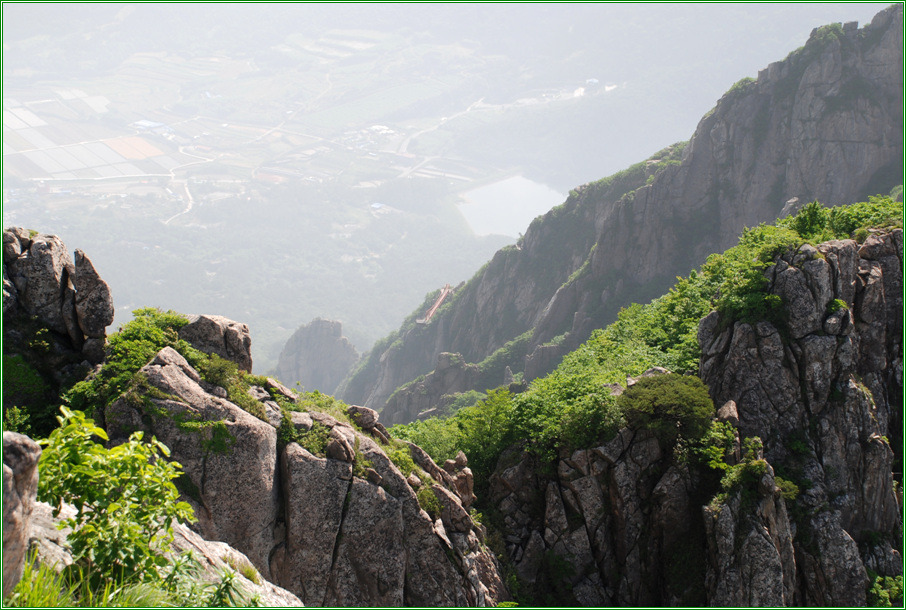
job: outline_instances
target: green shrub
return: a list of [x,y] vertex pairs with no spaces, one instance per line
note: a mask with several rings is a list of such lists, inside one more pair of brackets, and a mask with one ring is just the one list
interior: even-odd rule
[[440,502],[430,484],[425,484],[417,491],[417,500],[421,508],[427,512],[431,519],[435,520],[440,516],[442,508]]
[[163,312],[157,309],[147,308],[133,311],[134,319],[126,324],[117,332],[108,337],[106,359],[101,370],[97,375],[74,385],[64,396],[64,400],[71,408],[101,415],[106,406],[118,398],[128,387],[135,373],[145,365],[163,348],[169,346],[181,352],[194,367],[203,356],[178,337],[178,330],[189,322],[187,318],[173,311]]
[[828,314],[832,314],[838,311],[848,309],[846,302],[841,299],[834,299],[827,303],[826,312]]
[[[404,446],[391,449],[386,452],[388,457],[397,467],[406,478],[419,470],[412,457],[408,446]],[[400,441],[392,441],[397,444]]]
[[642,378],[634,385],[628,388],[617,400],[617,407],[621,410],[630,426],[652,430],[661,442],[671,446],[680,434],[685,438],[698,438],[704,435],[710,426],[715,410],[705,385],[699,378],[692,376],[684,376],[671,373]]
[[77,515],[62,522],[73,529],[68,538],[76,563],[108,580],[120,580],[127,577],[149,582],[159,579],[168,563],[162,552],[173,536],[172,523],[177,520],[195,520],[188,503],[178,501],[179,493],[171,481],[180,475],[181,465],[161,459],[169,456],[169,450],[154,438],[144,443],[142,432],[133,433],[128,442],[109,449],[93,441],[92,436],[107,441],[106,433],[80,412],[61,407],[60,427],[40,443],[44,446],[39,462],[38,499],[53,504],[55,514],[59,513],[61,503],[66,502],[76,507]]
[[298,444],[314,455],[321,457],[325,457],[325,453],[330,437],[330,428],[314,421],[312,427],[309,431],[297,432],[295,440]]
[[893,607],[895,603],[898,607],[902,607],[903,603],[903,575],[898,575],[894,577],[886,576],[881,576],[869,571],[870,585],[867,595],[866,604],[871,607]]
[[735,427],[728,422],[719,422],[715,420],[711,422],[710,427],[699,439],[694,439],[689,444],[689,453],[699,463],[713,470],[724,471],[728,469],[727,459],[734,450],[736,436]]
[[29,419],[29,415],[25,410],[15,406],[11,406],[5,409],[3,417],[3,430],[29,435],[30,430]]
[[775,476],[775,483],[780,490],[783,498],[788,501],[795,501],[800,492],[798,485],[792,481],[784,479],[778,476]]

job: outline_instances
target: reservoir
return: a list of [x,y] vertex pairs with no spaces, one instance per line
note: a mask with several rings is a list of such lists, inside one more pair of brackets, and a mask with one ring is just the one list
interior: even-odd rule
[[459,209],[475,234],[479,235],[498,234],[517,238],[536,216],[543,214],[567,199],[564,195],[544,185],[518,175],[507,179],[468,191],[463,194],[464,203],[459,204]]

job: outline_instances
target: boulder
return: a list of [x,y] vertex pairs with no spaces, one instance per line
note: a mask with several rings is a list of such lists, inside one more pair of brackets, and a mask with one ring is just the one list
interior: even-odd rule
[[28,436],[4,430],[3,440],[3,597],[9,595],[22,576],[25,556],[27,551],[33,507],[37,496],[38,474],[37,466],[41,451],[40,447]]
[[180,329],[179,336],[197,349],[209,354],[216,354],[237,364],[241,370],[252,372],[251,339],[248,326],[221,316],[211,315],[189,315],[189,323]]
[[114,321],[114,307],[109,285],[100,277],[91,261],[83,251],[76,249],[75,254],[73,284],[75,291],[75,309],[77,314],[79,327],[86,337],[95,338],[101,338],[105,336],[106,328]]
[[198,373],[172,348],[166,347],[157,354],[153,361],[139,371],[155,392],[139,401],[123,396],[106,410],[107,431],[112,443],[125,438],[134,430],[147,430],[170,448],[172,459],[183,465],[187,480],[183,485],[183,491],[199,519],[196,528],[205,538],[225,542],[246,554],[260,572],[269,578],[269,557],[273,544],[273,529],[277,520],[279,507],[276,446],[276,431],[271,425],[256,418],[229,401],[205,392],[199,383]]
[[64,293],[70,282],[75,270],[73,262],[61,239],[54,235],[38,234],[32,240],[27,252],[10,264],[21,307],[31,315],[36,316],[51,329],[63,335],[69,334],[66,322],[63,315]]

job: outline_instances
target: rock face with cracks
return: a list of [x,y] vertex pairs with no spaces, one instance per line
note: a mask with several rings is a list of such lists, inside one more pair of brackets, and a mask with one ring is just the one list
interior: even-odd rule
[[[107,409],[106,418],[111,442],[126,438],[135,429],[147,430],[171,448],[171,458],[183,464],[186,476],[180,487],[200,518],[195,528],[206,538],[226,542],[244,554],[265,578],[297,595],[306,605],[459,606],[490,606],[508,598],[495,557],[482,543],[483,530],[474,524],[465,507],[473,500],[470,474],[464,460],[449,473],[421,452],[400,442],[396,450],[408,451],[419,468],[407,478],[389,458],[386,432],[371,409],[349,407],[350,418],[361,428],[322,413],[285,412],[285,416],[257,419],[227,400],[207,391],[197,372],[174,349],[165,348],[139,372],[148,382],[144,390],[123,396]],[[278,445],[277,429],[283,422],[299,433],[326,428],[325,446],[305,448],[296,442]],[[274,391],[291,401],[294,393],[269,379],[270,389],[254,386],[250,392],[268,409],[280,408],[272,399]],[[430,486],[443,510],[431,516],[421,507],[413,487]]]
[[[902,574],[902,515],[895,491],[893,443],[901,443],[903,368],[903,230],[874,231],[863,243],[841,240],[802,246],[781,256],[766,271],[768,293],[781,297],[781,321],[733,322],[713,313],[701,320],[698,337],[702,352],[700,372],[717,407],[715,418],[736,428],[735,448],[727,458],[731,465],[741,461],[740,439],[760,437],[764,450],[751,457],[753,480],[720,496],[701,478],[707,475],[678,461],[648,431],[625,428],[615,438],[599,446],[560,455],[553,478],[533,456],[515,447],[502,454],[490,485],[491,500],[501,515],[507,552],[522,585],[580,605],[865,606],[869,570],[888,576]],[[798,495],[783,497],[791,482],[799,487]]]
[[54,235],[36,233],[17,227],[4,230],[4,284],[3,307],[4,318],[18,315],[36,318],[40,323],[67,340],[71,350],[78,352],[93,365],[103,360],[107,326],[113,322],[114,308],[109,286],[99,275],[87,255],[80,250],[75,250],[75,261],[70,255],[61,239]]

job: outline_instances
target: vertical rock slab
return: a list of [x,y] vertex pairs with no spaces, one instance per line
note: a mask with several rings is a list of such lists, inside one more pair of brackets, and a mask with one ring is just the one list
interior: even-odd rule
[[757,490],[739,490],[721,505],[702,507],[708,541],[708,569],[706,580],[709,604],[719,607],[781,607],[794,605],[796,566],[791,529],[784,502],[776,486],[772,467],[766,464],[766,472],[757,485]]
[[105,337],[106,327],[112,323],[114,318],[114,307],[109,285],[99,275],[90,259],[83,251],[76,249],[75,254],[75,271],[72,280],[75,291],[75,307],[79,327],[86,337],[93,338]]
[[74,272],[74,264],[61,239],[55,235],[38,234],[32,239],[26,255],[21,256],[11,264],[15,284],[19,294],[19,301],[25,310],[36,316],[50,328],[64,336],[69,334],[62,310],[64,299],[64,292]]
[[38,478],[37,464],[41,453],[40,447],[30,438],[21,434],[5,431],[3,438],[3,597],[9,595],[21,578],[30,534],[30,523],[37,492]]
[[245,554],[265,577],[269,579],[269,556],[274,545],[273,534],[279,507],[275,429],[227,400],[207,393],[199,384],[200,377],[181,355],[168,346],[140,371],[152,389],[140,396],[123,395],[106,410],[107,429],[112,443],[125,438],[134,430],[147,430],[171,449],[171,458],[184,466],[185,476],[180,487],[194,509],[199,522],[196,527],[205,538],[226,542]]
[[398,607],[404,605],[405,569],[406,559],[405,534],[401,502],[392,497],[380,487],[355,477],[349,491],[349,503],[342,525],[323,606],[357,606],[368,605]]
[[272,561],[272,570],[277,583],[295,593],[307,606],[324,604],[344,509],[352,480],[352,465],[346,462],[316,457],[294,442],[284,448],[281,458],[281,484],[284,495],[286,533],[284,546],[277,550]]

